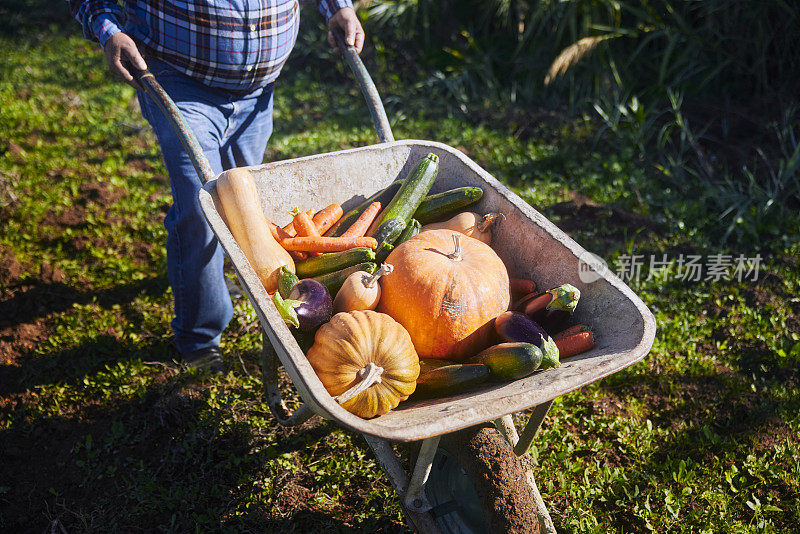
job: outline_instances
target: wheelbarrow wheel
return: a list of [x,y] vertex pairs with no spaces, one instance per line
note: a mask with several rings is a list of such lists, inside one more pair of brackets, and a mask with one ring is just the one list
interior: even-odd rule
[[493,426],[478,426],[443,436],[433,462],[429,477],[425,486],[428,499],[432,507],[431,513],[444,534],[477,534],[486,532],[494,534],[539,534],[539,527],[534,498],[526,481],[526,471],[508,443]]

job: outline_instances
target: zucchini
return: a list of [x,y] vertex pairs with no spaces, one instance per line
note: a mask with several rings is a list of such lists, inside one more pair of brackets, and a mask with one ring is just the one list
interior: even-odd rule
[[452,360],[433,358],[420,358],[420,376],[440,367],[455,365],[458,363]]
[[376,252],[375,262],[381,264],[385,262],[391,252],[395,247],[395,246],[386,242],[382,242],[377,248],[375,252]]
[[406,227],[395,242],[394,245],[395,247],[406,241],[412,237],[419,234],[421,227],[421,223],[415,218],[410,220],[410,221]]
[[543,353],[537,346],[530,343],[517,342],[513,343],[502,343],[491,347],[467,359],[463,363],[481,363],[489,367],[493,379],[504,381],[514,380],[528,376],[538,369],[543,359]]
[[472,387],[487,381],[491,375],[490,368],[483,364],[457,364],[439,367],[419,376],[417,380],[414,396],[427,398],[432,397],[440,397],[459,394]]
[[385,243],[391,245],[397,240],[407,225],[407,221],[399,217],[395,217],[381,224],[372,236],[378,241],[378,246]]
[[279,271],[277,290],[282,298],[286,299],[291,291],[295,284],[299,282],[299,279],[296,274],[291,271],[284,266],[283,265]]
[[377,192],[357,206],[342,216],[324,235],[334,237],[340,236],[343,233],[353,224],[368,206],[374,202],[380,202],[382,206],[386,206],[391,200],[400,188],[404,182],[403,178],[392,183],[384,189]]
[[352,274],[359,271],[364,271],[372,275],[377,270],[377,264],[373,262],[364,262],[339,270],[314,277],[314,279],[326,286],[332,298],[336,296],[336,294],[342,286],[347,278]]
[[373,236],[384,223],[394,218],[399,218],[408,223],[420,204],[431,188],[438,172],[438,156],[430,152],[422,159],[406,178],[404,182],[389,204],[383,209],[367,231],[367,235]]
[[482,198],[483,190],[479,187],[461,187],[425,197],[414,214],[414,218],[418,220],[422,225],[442,220],[451,216],[469,206],[476,203]]
[[358,263],[374,261],[375,257],[375,252],[371,249],[367,247],[357,247],[345,251],[323,254],[300,261],[295,264],[296,273],[299,278],[309,278],[340,270]]

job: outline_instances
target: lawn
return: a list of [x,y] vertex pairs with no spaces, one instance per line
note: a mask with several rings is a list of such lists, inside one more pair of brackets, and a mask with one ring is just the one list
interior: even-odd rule
[[[171,294],[166,278],[163,218],[171,200],[168,180],[153,134],[136,109],[133,89],[110,79],[100,49],[86,41],[62,8],[10,17],[8,7],[0,8],[0,271],[0,527],[7,532],[209,531],[252,532],[405,532],[396,498],[362,437],[318,418],[292,430],[276,425],[260,395],[260,330],[252,307],[244,297],[235,301],[235,317],[223,340],[228,373],[214,377],[181,367],[170,345]],[[413,84],[368,51],[365,56],[385,99],[396,137],[437,140],[460,149],[620,273],[656,315],[659,331],[651,353],[639,364],[556,400],[534,445],[539,487],[560,532],[790,532],[800,524],[800,249],[796,234],[754,244],[720,241],[685,208],[692,198],[665,189],[629,152],[597,140],[598,126],[592,118],[545,110],[491,108],[467,115],[445,102],[429,102]],[[275,131],[264,160],[278,160],[374,143],[375,138],[363,100],[343,69],[326,59],[296,53],[276,86]],[[286,381],[283,395],[296,398]]]

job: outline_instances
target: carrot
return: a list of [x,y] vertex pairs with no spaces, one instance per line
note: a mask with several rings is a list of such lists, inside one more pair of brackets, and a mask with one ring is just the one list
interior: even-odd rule
[[510,289],[512,294],[519,296],[523,296],[532,293],[536,291],[536,284],[531,280],[524,279],[518,278],[509,278]]
[[312,219],[320,236],[323,235],[343,216],[343,210],[339,204],[333,203],[314,214]]
[[555,341],[557,347],[559,351],[559,356],[562,358],[573,356],[587,351],[595,347],[594,333],[590,331],[582,331]]
[[319,233],[311,218],[308,213],[297,210],[294,216],[293,222],[297,237],[319,237]]
[[313,236],[311,237],[295,237],[281,240],[280,243],[287,251],[324,252],[337,252],[346,250],[357,247],[366,247],[374,249],[377,247],[377,241],[371,237],[327,237]]
[[[289,234],[290,236],[295,237],[296,235],[296,231],[294,227],[294,221],[293,219],[290,223],[283,227],[283,230]],[[307,213],[309,217],[313,217],[315,213],[313,209],[309,209],[306,213]]]
[[[523,312],[528,315],[532,315],[538,311],[545,309],[553,300],[553,295],[546,292],[537,295],[524,303]],[[528,297],[524,297],[523,300],[527,298]]]
[[555,341],[568,337],[574,334],[582,332],[589,331],[590,329],[587,325],[579,324],[567,328],[553,335],[552,338]]
[[374,220],[380,212],[382,206],[380,202],[372,202],[358,218],[342,235],[342,237],[353,237],[364,236]]
[[[288,238],[292,238],[293,236],[289,234],[282,228],[276,225],[275,223],[268,219],[266,219],[268,225],[271,231],[273,238],[279,243],[283,240]],[[303,252],[297,251],[289,251],[290,255],[296,260],[302,260],[306,258],[307,254]]]

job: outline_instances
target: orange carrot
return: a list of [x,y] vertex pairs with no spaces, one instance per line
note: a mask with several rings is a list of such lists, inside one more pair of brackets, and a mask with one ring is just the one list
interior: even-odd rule
[[509,278],[510,289],[512,294],[516,295],[518,297],[526,295],[532,293],[536,291],[536,284],[531,280],[524,279],[518,278]]
[[294,227],[297,237],[319,237],[319,233],[310,216],[306,213],[298,210],[293,219]]
[[380,212],[382,206],[380,202],[373,202],[366,208],[358,218],[342,235],[342,237],[355,237],[364,236],[374,220]]
[[[289,234],[282,228],[276,225],[275,223],[266,218],[267,224],[270,228],[273,238],[280,243],[283,239],[292,238],[293,236]],[[289,251],[290,255],[296,260],[301,260],[306,258],[307,254],[303,252],[297,251]]]
[[[296,235],[296,231],[294,227],[294,221],[292,220],[289,224],[283,227],[283,230],[289,234],[290,236],[295,237]],[[313,209],[309,209],[306,213],[307,213],[309,217],[313,217],[315,213]]]
[[555,341],[568,337],[574,334],[582,332],[589,331],[590,329],[587,325],[579,324],[567,328],[553,335],[552,338]]
[[343,210],[339,204],[333,203],[314,214],[312,219],[317,229],[318,235],[324,235],[327,230],[333,226],[343,215]]
[[587,351],[595,347],[594,333],[590,331],[582,331],[555,341],[557,347],[559,351],[559,357],[562,358],[573,356]]
[[366,247],[374,249],[377,247],[377,241],[371,237],[351,237],[347,238],[339,237],[326,237],[315,236],[311,237],[295,237],[282,240],[280,243],[287,251],[324,252],[335,252],[342,251],[357,247]]

